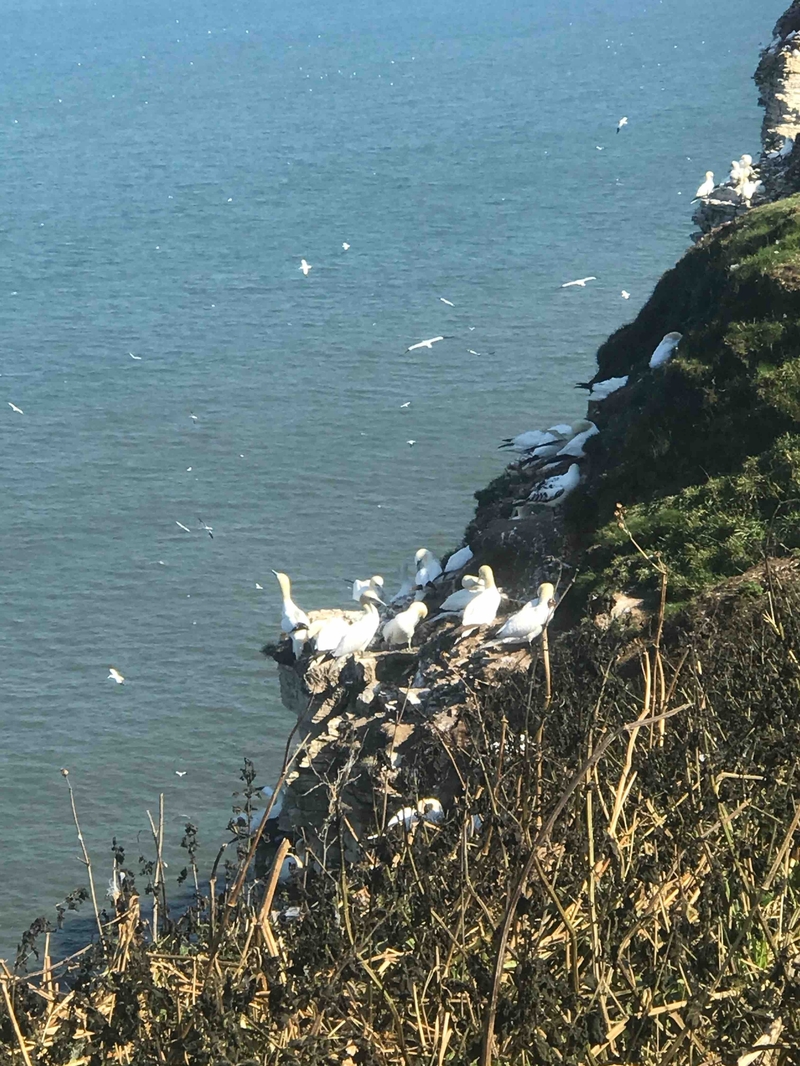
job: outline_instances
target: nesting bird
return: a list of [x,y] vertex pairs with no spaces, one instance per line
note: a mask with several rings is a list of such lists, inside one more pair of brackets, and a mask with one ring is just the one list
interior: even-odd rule
[[546,582],[539,585],[537,597],[529,601],[517,612],[508,618],[497,634],[494,643],[503,644],[529,644],[541,634],[552,618],[556,607],[554,584]]
[[705,180],[699,187],[692,202],[709,197],[715,188],[714,175],[712,171],[707,171],[705,175]]
[[387,830],[401,825],[404,829],[409,830],[420,821],[438,824],[444,819],[444,810],[440,801],[434,797],[428,797],[419,801],[416,807],[404,807],[389,819],[386,826]]
[[363,615],[348,628],[333,651],[334,658],[339,659],[365,651],[373,640],[380,624],[380,617],[375,603],[382,602],[372,590],[366,590],[361,597],[361,603],[364,610]]
[[358,603],[362,594],[369,589],[372,589],[380,598],[383,594],[384,588],[384,578],[379,575],[375,575],[368,579],[361,580],[357,579],[353,582],[352,589],[352,599]]
[[487,625],[493,622],[501,601],[501,594],[496,585],[492,568],[487,565],[479,567],[478,577],[483,581],[484,587],[470,601],[464,609],[462,616],[462,626],[477,625]]
[[527,497],[528,502],[550,507],[554,507],[561,504],[569,493],[577,487],[580,481],[580,472],[578,464],[572,463],[564,474],[549,477],[535,485]]
[[462,588],[452,593],[444,600],[439,609],[443,613],[456,613],[462,611],[486,587],[482,578],[471,575],[465,575],[462,579]]
[[444,568],[444,574],[452,573],[462,569],[470,562],[473,557],[473,551],[468,545],[450,555]]
[[383,626],[382,635],[385,642],[390,645],[397,645],[406,644],[409,652],[411,650],[412,640],[416,627],[428,614],[427,606],[421,601],[415,601],[408,608],[391,619]]
[[281,620],[281,630],[285,633],[290,634],[299,626],[309,627],[309,619],[307,614],[294,603],[291,597],[291,583],[289,578],[285,573],[274,571],[271,572],[276,576],[281,590],[283,602],[283,612]]
[[443,573],[439,560],[428,550],[424,548],[420,548],[415,554],[416,574],[416,585],[423,588],[432,583]]
[[522,453],[528,452],[540,446],[553,443],[559,440],[565,440],[573,427],[566,424],[559,424],[544,430],[530,430],[511,438],[505,438],[499,446],[500,449],[507,448]]
[[585,457],[584,444],[592,437],[599,433],[598,427],[592,422],[588,422],[587,428],[578,433],[557,452],[554,458],[556,459],[569,457],[574,458],[581,458]]
[[649,362],[649,368],[654,369],[665,365],[671,358],[677,346],[682,339],[682,334],[674,331],[665,335],[653,353]]
[[588,389],[590,400],[598,402],[603,400],[628,384],[629,375],[610,378],[599,382],[589,383],[577,383],[576,387]]

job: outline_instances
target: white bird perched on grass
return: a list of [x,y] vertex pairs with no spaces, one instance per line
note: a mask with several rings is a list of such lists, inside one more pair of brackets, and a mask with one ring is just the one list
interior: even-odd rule
[[444,569],[445,574],[456,572],[468,564],[473,557],[473,551],[469,546],[465,546],[452,554],[448,559]]
[[299,269],[303,272],[304,276],[307,276],[312,268],[312,265],[307,263],[307,261],[303,258],[300,265]]
[[361,597],[364,592],[370,589],[376,593],[378,597],[382,597],[384,590],[384,578],[380,575],[375,575],[370,578],[361,580],[357,578],[352,584],[352,599],[358,603]]
[[117,670],[113,667],[109,667],[109,673],[107,679],[112,679],[118,684],[123,684],[125,679],[123,675]]
[[443,572],[439,560],[428,550],[424,548],[419,548],[415,554],[416,574],[416,585],[423,588],[435,581]]
[[561,504],[569,493],[573,491],[578,485],[580,480],[580,472],[578,464],[573,463],[564,474],[552,476],[535,485],[527,498],[529,502],[548,507],[554,507]]
[[492,568],[486,564],[479,568],[478,576],[483,580],[484,587],[466,606],[462,615],[462,626],[477,625],[487,625],[493,622],[501,601],[501,594],[496,586]]
[[13,403],[9,401],[7,406],[11,407],[12,411],[20,414],[24,414],[24,411],[17,406]]
[[678,332],[674,331],[665,335],[654,351],[649,362],[649,368],[654,369],[663,366],[669,361],[673,354],[683,335]]
[[628,384],[629,376],[625,376],[615,377],[591,384],[585,383],[579,383],[576,387],[588,388],[590,399],[597,402],[604,400],[610,395],[624,387]]
[[411,650],[413,634],[418,624],[428,615],[427,605],[421,601],[414,601],[408,608],[391,619],[383,626],[382,635],[385,642],[390,645],[407,644],[407,650]]
[[465,575],[462,581],[462,588],[452,593],[444,600],[439,609],[443,614],[461,612],[485,587],[483,579],[472,575]]
[[298,626],[310,626],[308,615],[294,603],[291,597],[291,583],[289,577],[284,573],[272,570],[278,581],[281,590],[283,603],[283,612],[281,620],[281,631],[290,635]]
[[406,349],[408,352],[422,348],[432,349],[433,344],[445,339],[444,336],[437,336],[414,344]]
[[713,171],[707,171],[705,175],[705,180],[699,187],[692,202],[709,197],[715,187],[714,176]]
[[354,622],[343,635],[339,643],[333,651],[334,658],[339,659],[365,651],[372,641],[380,625],[380,617],[375,603],[382,602],[372,590],[367,590],[362,594],[361,601],[364,612],[361,618]]
[[623,128],[628,124],[628,120],[627,116],[622,116],[617,125],[616,129],[617,135],[621,130]]
[[517,612],[508,618],[497,634],[494,643],[503,644],[529,644],[541,634],[552,618],[556,607],[554,584],[547,582],[541,584],[538,589],[537,597],[529,601]]
[[508,448],[518,452],[527,452],[539,446],[560,440],[565,441],[572,432],[572,427],[567,424],[558,424],[545,430],[530,430],[511,438],[504,438],[498,449]]
[[577,286],[580,287],[586,287],[587,282],[598,279],[594,276],[588,276],[583,278],[564,283],[559,287],[564,288]]

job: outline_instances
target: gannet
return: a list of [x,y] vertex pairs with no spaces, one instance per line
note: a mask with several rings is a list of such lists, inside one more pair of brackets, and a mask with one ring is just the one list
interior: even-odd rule
[[289,882],[296,872],[302,869],[304,864],[299,857],[289,852],[283,862],[278,877],[278,883],[285,884]]
[[533,430],[524,432],[512,438],[505,438],[499,446],[500,449],[509,448],[519,452],[526,452],[541,445],[554,442],[558,440],[566,441],[573,428],[566,424],[558,424],[545,430]]
[[594,276],[588,276],[583,278],[564,283],[559,287],[564,288],[576,286],[585,287],[587,282],[598,279]]
[[666,364],[672,356],[683,335],[681,333],[673,331],[665,335],[651,356],[649,363],[649,368],[654,369]]
[[454,303],[446,299],[447,298],[439,297],[440,301],[449,306],[452,307],[454,306]]
[[493,622],[501,601],[501,594],[496,586],[492,568],[487,565],[479,567],[479,577],[484,581],[484,588],[465,606],[462,618],[462,625],[487,625]]
[[416,573],[416,584],[423,588],[427,585],[435,581],[442,573],[442,568],[438,559],[428,550],[424,548],[419,548],[415,555]]
[[565,446],[594,427],[594,423],[584,419],[573,423],[565,439],[560,439],[552,443],[542,445],[526,453],[520,461],[520,467],[526,467],[537,462],[544,466],[543,461],[550,459],[562,454],[571,454],[563,451]]
[[763,182],[759,179],[744,181],[741,188],[741,193],[742,197],[746,202],[749,205],[754,196],[764,188]]
[[496,642],[500,644],[530,643],[539,636],[552,617],[556,606],[553,584],[548,582],[539,585],[537,597],[529,601],[517,612],[508,618],[497,634]]
[[564,474],[552,476],[535,485],[527,498],[527,501],[549,507],[554,507],[561,504],[568,494],[576,488],[580,480],[580,472],[578,464],[573,463]]
[[462,589],[452,593],[444,600],[439,609],[443,613],[457,613],[463,610],[485,587],[483,579],[472,575],[465,575],[462,581]]
[[335,614],[329,617],[312,621],[308,631],[308,638],[313,642],[317,653],[334,652],[348,632],[352,623],[344,614]]
[[198,521],[203,529],[203,530],[207,532],[210,538],[213,539],[213,527],[208,526],[198,515]]
[[187,771],[177,771],[176,769],[175,773],[177,777],[178,776],[181,778],[187,775]]
[[312,265],[308,264],[306,260],[303,257],[299,268],[303,273],[306,277],[312,268]]
[[715,188],[714,175],[712,171],[707,171],[705,175],[705,180],[699,187],[692,202],[701,199],[707,198]]
[[297,626],[310,626],[308,615],[291,600],[291,585],[289,577],[284,573],[272,570],[278,581],[281,590],[283,601],[283,612],[281,620],[281,631],[290,635]]
[[587,383],[579,383],[578,387],[588,388],[590,399],[594,401],[601,401],[628,384],[629,376],[625,376],[610,378],[590,385]]
[[415,601],[404,611],[398,614],[383,626],[382,635],[385,642],[390,645],[406,644],[409,651],[411,650],[412,639],[416,627],[427,615],[428,611],[424,601]]
[[626,300],[630,298],[631,294],[625,290],[621,290],[621,297]]
[[362,593],[371,588],[380,598],[383,594],[384,588],[384,578],[380,575],[374,575],[369,579],[355,580],[352,585],[352,599],[359,603]]
[[107,679],[112,679],[118,684],[123,684],[125,679],[123,675],[117,670],[113,667],[109,667],[109,673]]
[[473,558],[473,554],[472,550],[469,546],[465,546],[452,554],[448,559],[444,569],[444,574],[452,573],[461,569]]
[[787,157],[793,152],[795,141],[794,137],[786,136],[782,147],[777,154],[783,158]]
[[177,525],[183,530],[187,532],[191,532],[191,530],[182,523],[176,520],[176,525]]
[[365,651],[374,638],[380,624],[380,617],[375,604],[381,602],[372,590],[367,590],[362,594],[361,601],[364,611],[362,617],[352,624],[348,629],[333,652],[334,658],[339,659]]
[[349,250],[350,246],[350,244],[346,242],[343,242],[342,245],[343,250]]
[[590,422],[587,428],[576,435],[556,453],[556,458],[567,457],[578,458],[582,458],[586,455],[583,446],[590,438],[599,433],[599,429],[595,424]]
[[627,116],[623,116],[619,121],[616,128],[616,132],[619,133],[622,128],[628,124],[628,120]]
[[[250,833],[255,832],[260,824],[266,809],[266,807],[259,809],[252,809],[248,821],[245,810],[240,812],[236,820],[240,826],[248,829]],[[285,793],[282,787],[270,810],[270,821],[279,818],[283,808]],[[262,794],[262,799],[266,802],[267,807],[275,791],[268,786],[264,786],[261,790]]]
[[432,349],[433,344],[446,338],[442,336],[438,336],[414,344],[406,349],[408,352],[422,348]]
[[444,818],[444,810],[440,801],[434,797],[428,797],[419,801],[416,807],[404,807],[389,819],[386,826],[387,831],[401,824],[406,831],[422,820],[435,824],[441,822]]
[[8,406],[10,406],[12,410],[17,413],[24,414],[24,411],[17,406],[13,402],[8,402]]
[[142,357],[138,356],[131,352],[129,352],[129,356],[133,359],[137,361],[141,361]]

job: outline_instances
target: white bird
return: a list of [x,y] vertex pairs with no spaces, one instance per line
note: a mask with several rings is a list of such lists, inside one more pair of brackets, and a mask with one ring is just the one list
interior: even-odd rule
[[278,581],[281,590],[283,602],[283,612],[281,620],[281,631],[290,634],[298,626],[309,626],[309,619],[306,613],[291,600],[291,585],[289,577],[284,573],[271,570]]
[[621,290],[621,297],[626,300],[630,298],[631,294],[625,290]]
[[587,282],[598,279],[594,276],[588,276],[583,278],[570,281],[561,285],[561,288],[574,287],[572,286],[586,287]]
[[712,171],[707,171],[705,175],[705,180],[698,188],[693,201],[707,198],[715,188],[714,175]]
[[[344,614],[340,613],[321,619],[314,619],[303,637],[302,629],[298,633],[298,640],[302,640],[300,647],[300,653],[302,653],[302,647],[308,639],[312,641],[317,652],[321,653],[334,652],[347,633],[352,623]],[[295,657],[300,657],[295,645]],[[293,634],[293,647],[295,643],[295,634]]]
[[666,364],[672,356],[676,347],[682,339],[682,334],[674,331],[665,335],[651,356],[649,363],[649,368],[654,369]]
[[107,679],[112,679],[118,684],[123,684],[125,679],[123,675],[114,667],[109,667],[109,673]]
[[380,625],[380,617],[375,603],[378,597],[369,589],[362,596],[361,601],[364,611],[362,617],[350,626],[333,652],[334,658],[339,659],[365,651],[372,641]]
[[138,356],[131,352],[129,352],[130,357],[135,360],[137,361],[141,361],[142,357]]
[[411,829],[419,819],[418,811],[413,807],[404,807],[389,819],[386,825],[386,829],[388,830],[400,825],[407,830]]
[[416,576],[416,584],[423,588],[437,579],[443,572],[439,560],[428,550],[424,548],[420,548],[415,554]]
[[406,441],[407,445],[412,446],[416,444],[416,440],[412,439]]
[[778,153],[780,157],[785,158],[791,154],[794,148],[795,140],[793,137],[785,136],[783,145]]
[[297,872],[303,868],[303,862],[299,857],[289,852],[283,862],[278,877],[278,884],[285,884],[289,882]]
[[562,454],[565,446],[576,438],[594,427],[594,423],[584,419],[573,423],[564,439],[559,439],[552,443],[542,445],[526,453],[520,461],[520,467],[525,467],[535,463],[542,465],[547,460]]
[[453,307],[454,303],[444,298],[440,297],[440,301],[449,306]]
[[606,379],[602,381],[593,383],[589,389],[589,395],[591,399],[597,402],[601,401],[627,385],[629,380],[629,375]]
[[565,441],[572,432],[571,425],[559,424],[544,430],[533,430],[524,432],[512,438],[505,438],[498,448],[508,448],[518,452],[527,452],[542,445],[553,443],[559,440]]
[[192,421],[196,423],[198,420],[198,416],[194,415],[195,414],[190,414],[189,416]]
[[573,463],[564,474],[552,476],[535,485],[527,498],[529,502],[549,507],[554,507],[562,503],[566,496],[576,488],[580,480],[580,472],[578,464]]
[[452,593],[444,600],[439,609],[443,613],[457,613],[463,611],[466,607],[485,587],[483,578],[466,575],[462,580],[462,588]]
[[616,132],[619,133],[622,128],[628,124],[628,118],[624,115],[619,121],[616,128]]
[[210,538],[213,539],[213,527],[208,526],[198,515],[198,520],[203,530],[207,532]]
[[190,529],[180,522],[176,520],[176,525],[177,525],[183,530],[190,533],[191,531]]
[[350,244],[346,242],[343,242],[342,245],[343,250],[347,251],[350,247]]
[[375,575],[368,579],[356,579],[352,584],[352,599],[358,603],[362,595],[365,591],[370,590],[374,591],[379,598],[383,595],[384,587],[384,578],[380,575]]
[[517,612],[508,618],[497,634],[496,641],[501,644],[530,643],[540,635],[553,616],[556,607],[554,585],[548,582],[539,585],[537,597],[529,601]]
[[8,406],[10,406],[12,410],[13,411],[17,413],[24,414],[23,410],[11,402],[8,402]]
[[742,186],[741,195],[748,205],[756,194],[764,189],[763,182],[759,179],[745,181]]
[[413,635],[417,626],[428,614],[427,606],[421,601],[414,601],[408,608],[391,619],[383,626],[382,635],[385,642],[390,645],[406,644],[410,652],[411,648]]
[[400,409],[405,409],[411,406],[411,400],[400,405]]
[[434,797],[428,797],[418,802],[416,808],[410,807],[404,807],[389,819],[386,826],[387,830],[399,825],[408,830],[421,821],[425,821],[436,824],[441,822],[444,818],[444,810],[440,801]]
[[176,776],[182,777],[186,776],[187,772],[188,771],[175,771]]
[[312,268],[312,265],[308,264],[306,260],[303,257],[299,268],[303,273],[306,277]]
[[261,586],[257,581],[255,584],[255,588],[258,590],[263,590],[263,586]]
[[422,348],[432,349],[433,344],[446,339],[442,336],[438,336],[414,344],[406,349],[408,352]]
[[462,569],[466,566],[473,557],[473,551],[469,546],[465,546],[457,551],[450,555],[444,568],[444,574],[452,573]]
[[484,581],[484,587],[465,607],[462,617],[462,625],[487,625],[493,622],[501,601],[501,594],[496,586],[492,569],[489,565],[480,566],[478,576]]
[[577,434],[565,445],[556,454],[555,458],[567,457],[576,458],[582,458],[586,455],[583,446],[590,438],[599,433],[598,427],[593,423],[589,423],[588,428]]

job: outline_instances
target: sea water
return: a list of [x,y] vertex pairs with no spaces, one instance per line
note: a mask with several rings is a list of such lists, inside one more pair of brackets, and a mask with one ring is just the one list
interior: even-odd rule
[[[217,4],[205,0],[7,0],[0,35],[0,182],[2,201],[0,276],[0,553],[0,820],[4,845],[0,892],[0,956],[13,954],[21,930],[85,881],[62,768],[67,767],[102,897],[110,871],[112,837],[126,846],[128,865],[153,852],[147,817],[164,794],[169,879],[187,862],[179,843],[186,820],[199,824],[202,864],[223,841],[243,757],[254,759],[260,784],[275,781],[292,718],[280,702],[274,667],[258,650],[277,634],[281,606],[271,568],[288,571],[303,608],[346,604],[348,579],[382,573],[388,582],[421,545],[440,553],[457,546],[475,505],[471,494],[503,469],[499,438],[584,414],[586,396],[572,385],[592,375],[597,344],[636,313],[660,275],[689,245],[691,199],[707,168],[721,175],[742,152],[757,154],[760,116],[750,72],[785,1],[730,0],[721,19],[693,0],[494,0],[427,0]],[[586,288],[560,289],[564,281],[595,274]],[[407,350],[414,342],[441,335],[432,349]],[[106,678],[111,665],[125,676],[124,686]]]

